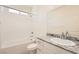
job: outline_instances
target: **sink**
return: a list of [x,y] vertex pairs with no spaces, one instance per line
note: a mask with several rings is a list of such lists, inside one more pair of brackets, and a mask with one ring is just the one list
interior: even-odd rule
[[38,44],[36,43],[32,43],[28,45],[27,48],[27,49],[31,50],[36,49]]
[[76,43],[70,40],[63,39],[57,38],[53,38],[51,39],[52,43],[65,46],[75,46],[76,44]]

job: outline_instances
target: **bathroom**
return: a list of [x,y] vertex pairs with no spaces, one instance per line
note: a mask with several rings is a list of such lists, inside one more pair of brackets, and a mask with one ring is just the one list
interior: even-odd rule
[[0,5],[0,54],[79,54],[79,26],[78,28],[79,24],[79,5]]

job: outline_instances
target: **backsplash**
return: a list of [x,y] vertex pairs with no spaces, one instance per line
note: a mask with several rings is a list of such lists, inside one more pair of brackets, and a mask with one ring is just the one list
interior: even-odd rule
[[[57,34],[53,33],[54,34],[48,33],[47,32],[47,36],[51,36],[57,38],[61,38],[62,40],[61,36],[63,36],[61,34]],[[70,36],[65,38],[69,40],[74,40],[79,41],[79,39],[76,37],[74,36]]]

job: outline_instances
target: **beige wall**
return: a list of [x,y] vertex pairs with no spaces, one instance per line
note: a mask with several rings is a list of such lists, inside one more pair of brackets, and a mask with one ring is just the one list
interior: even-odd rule
[[76,36],[78,37],[79,35],[79,6],[63,6],[63,7],[53,10],[48,13],[48,32],[51,33],[56,33],[61,34],[61,32],[65,32],[68,31],[71,35]]

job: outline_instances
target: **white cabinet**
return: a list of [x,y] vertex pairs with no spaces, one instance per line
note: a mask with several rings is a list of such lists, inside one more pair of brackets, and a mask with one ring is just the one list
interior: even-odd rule
[[73,54],[70,52],[65,50],[55,46],[45,42],[40,40],[38,40],[39,44],[39,47],[38,54]]

